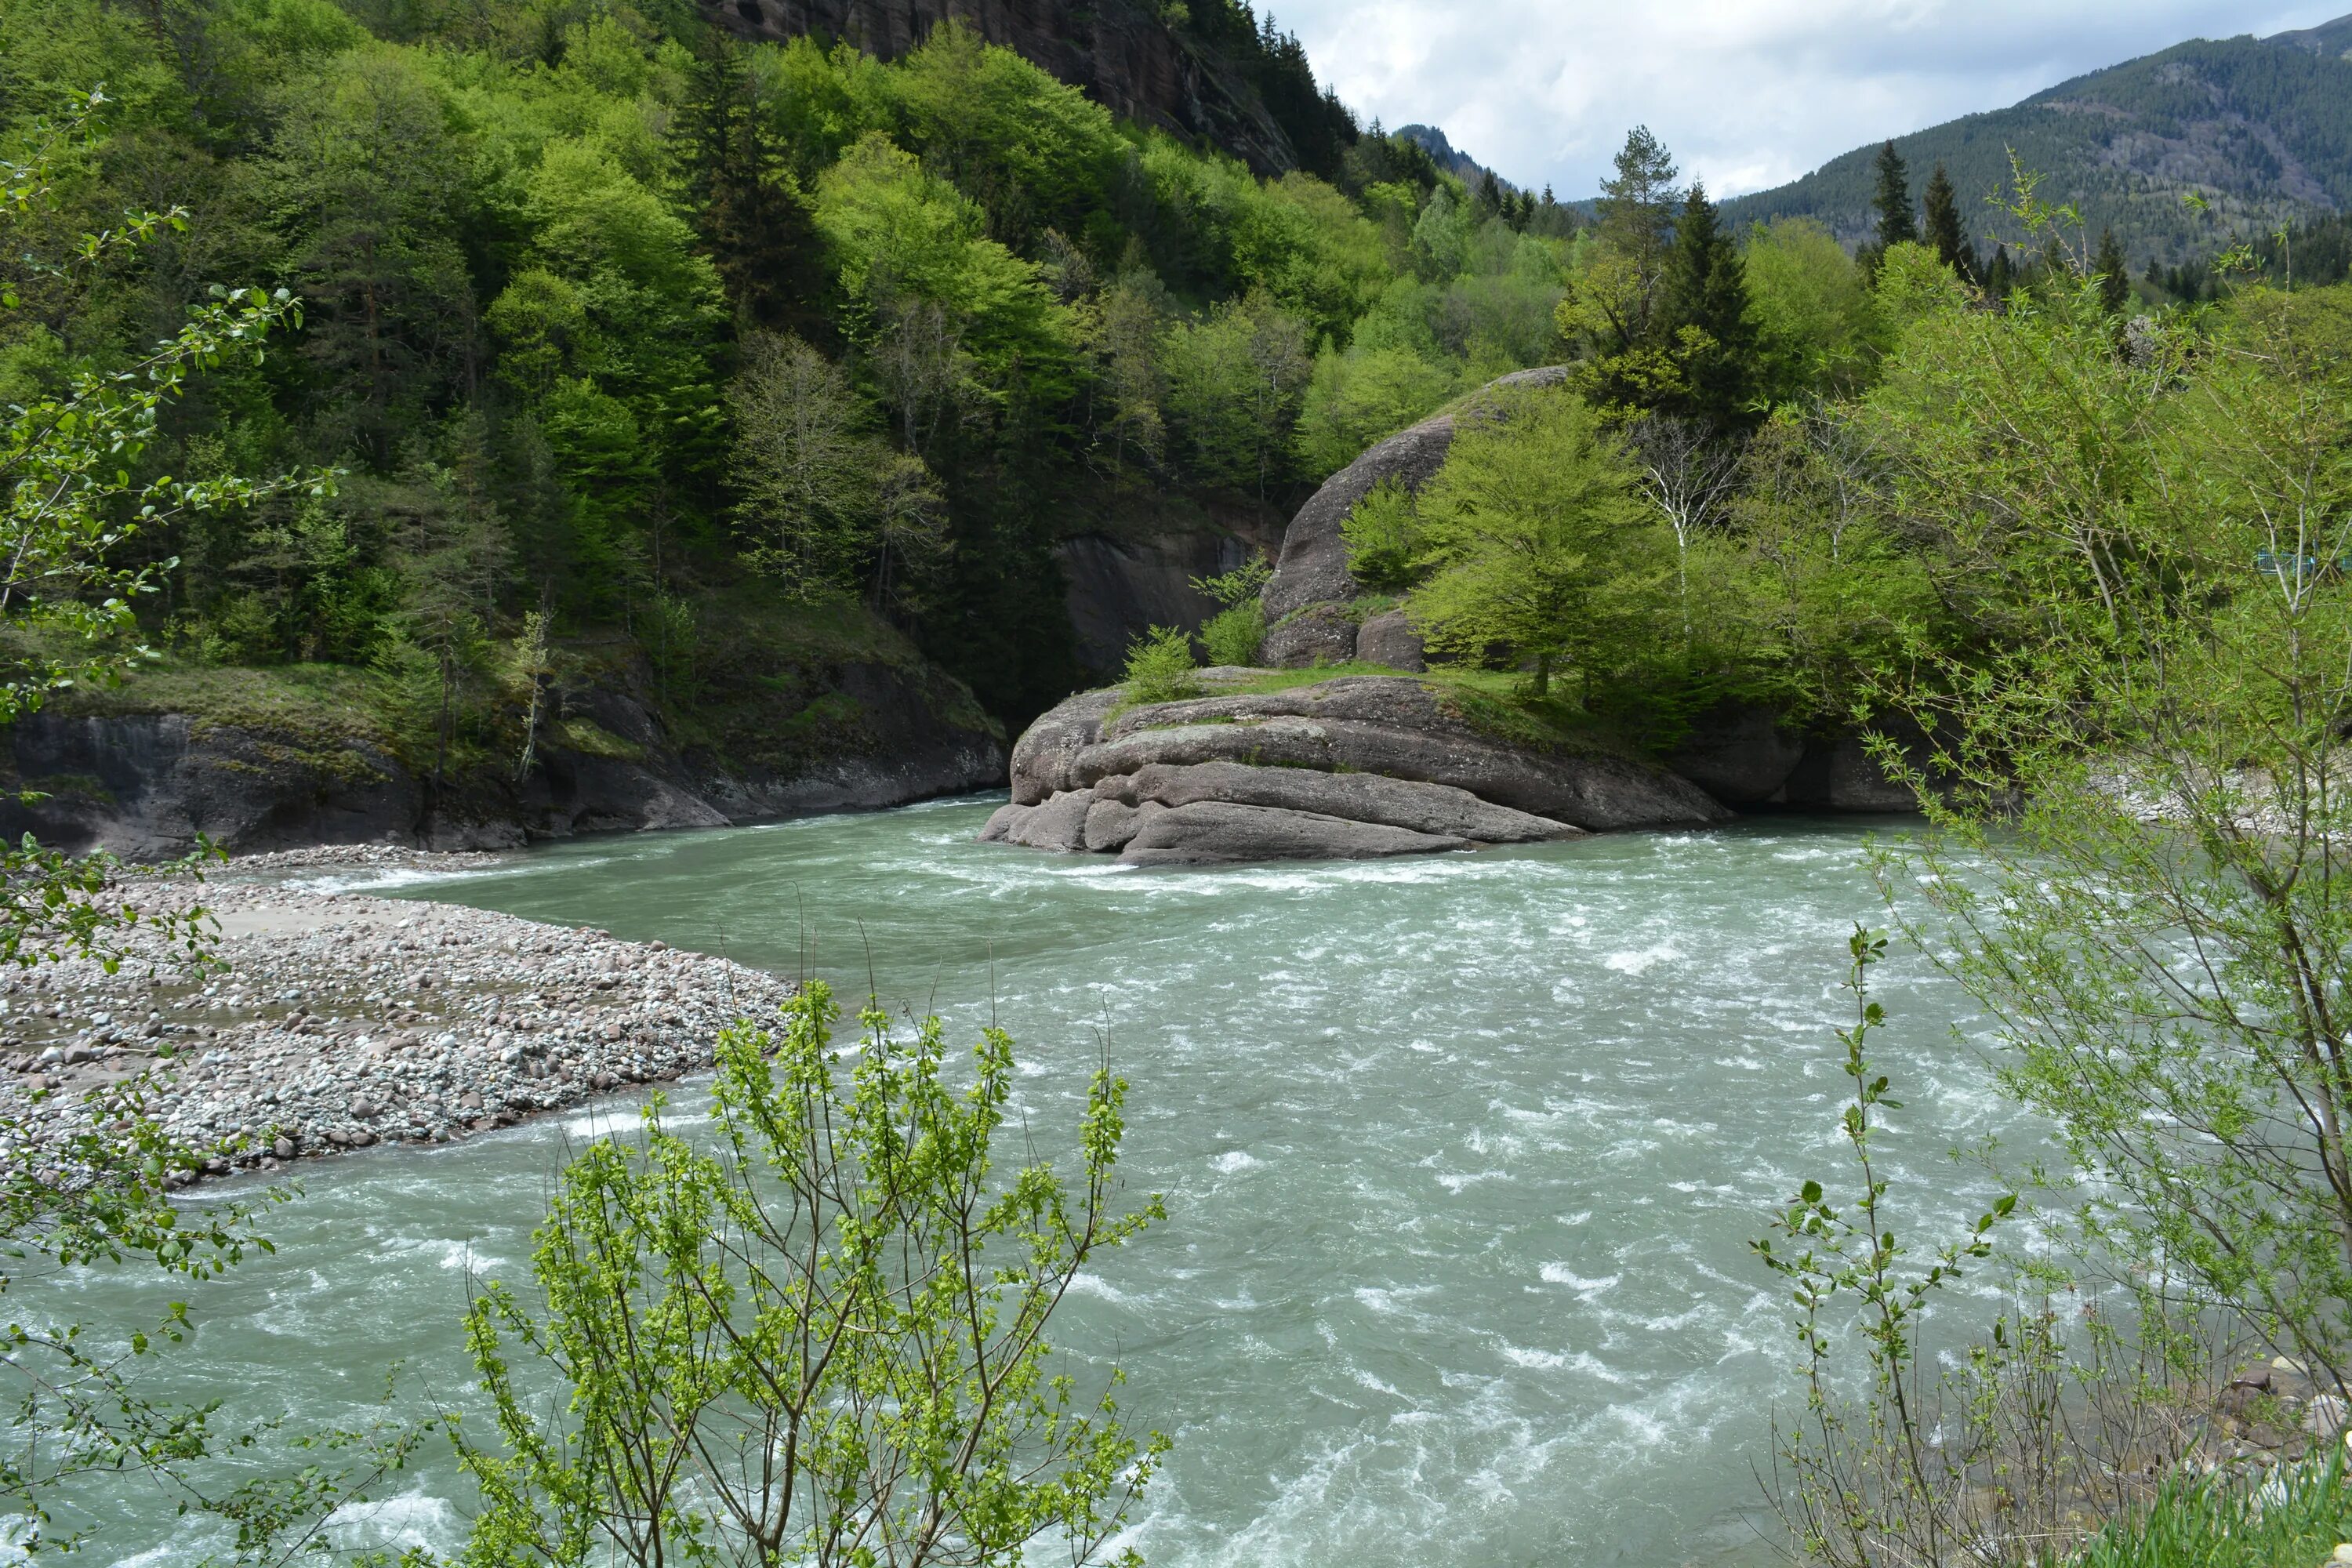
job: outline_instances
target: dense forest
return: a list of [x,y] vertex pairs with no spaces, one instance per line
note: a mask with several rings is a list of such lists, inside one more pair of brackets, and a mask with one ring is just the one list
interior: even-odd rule
[[540,640],[633,652],[681,714],[809,639],[912,643],[1013,724],[1077,683],[1055,546],[1126,514],[1283,513],[1284,503],[1367,443],[1491,374],[1548,359],[1569,256],[1564,213],[1464,190],[1409,142],[1335,130],[1291,41],[1235,10],[1230,30],[1262,47],[1267,87],[1300,89],[1292,121],[1331,130],[1308,173],[1264,180],[1224,153],[1117,121],[1075,89],[952,25],[895,63],[809,39],[744,45],[687,10],[567,4],[359,16],[321,0],[233,0],[141,8],[14,1],[0,10],[0,135],[28,145],[93,88],[105,96],[38,219],[53,239],[108,227],[127,209],[186,209],[179,225],[131,261],[68,278],[11,260],[7,277],[25,302],[0,324],[0,398],[18,402],[81,368],[124,363],[218,282],[286,288],[300,300],[300,324],[259,366],[224,368],[177,405],[152,460],[176,473],[340,469],[332,495],[151,529],[125,547],[160,568],[142,617],[156,647],[181,668],[351,668],[410,689],[418,713],[457,711],[460,752]]

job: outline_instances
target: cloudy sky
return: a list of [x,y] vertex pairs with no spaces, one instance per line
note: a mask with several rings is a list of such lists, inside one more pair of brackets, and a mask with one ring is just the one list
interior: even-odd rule
[[2315,25],[2352,6],[2352,0],[2298,5],[2284,0],[1270,0],[1258,3],[1305,43],[1318,75],[1366,120],[1437,124],[1462,149],[1522,185],[1554,184],[1562,199],[1591,195],[1629,126],[1645,121],[1718,196],[1777,185],[1858,144],[2011,102],[2070,77],[2195,37],[2260,34]]

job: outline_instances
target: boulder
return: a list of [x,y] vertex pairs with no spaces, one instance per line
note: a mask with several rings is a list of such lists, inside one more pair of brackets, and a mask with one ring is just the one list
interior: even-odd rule
[[1495,736],[1449,708],[1428,682],[1400,676],[1343,676],[1282,690],[1240,695],[1210,694],[1198,698],[1129,709],[1097,731],[1098,741],[1113,741],[1148,729],[1283,717],[1360,721],[1487,744],[1498,743]]
[[1089,808],[1083,826],[1084,848],[1093,853],[1114,853],[1123,848],[1135,835],[1143,814],[1136,805],[1123,799],[1105,797],[1102,791],[1097,790],[1095,802]]
[[978,839],[982,843],[1009,842],[1014,830],[1027,820],[1036,809],[1034,805],[1009,804],[997,809],[987,821]]
[[1731,812],[1683,779],[1632,761],[1609,755],[1549,756],[1357,721],[1276,718],[1251,723],[1234,722],[1145,731],[1086,749],[1076,760],[1076,773],[1082,783],[1157,763],[1183,766],[1219,762],[1371,773],[1454,787],[1500,804],[1593,831],[1727,821]]
[[[1336,773],[1219,762],[1190,766],[1147,765],[1134,774],[1107,779],[1096,788],[1097,811],[1155,802],[1171,808],[1217,801],[1298,812],[1488,844],[1550,841],[1582,837],[1581,830],[1556,821],[1486,802],[1459,788],[1360,773]],[[1089,818],[1089,847],[1095,835]]]
[[[1460,418],[1480,416],[1475,394],[1471,400],[1378,443],[1324,483],[1291,520],[1275,571],[1262,596],[1269,623],[1275,625],[1309,605],[1355,599],[1360,590],[1349,572],[1347,550],[1339,527],[1360,500],[1382,479],[1394,479],[1415,492],[1442,468]],[[1555,384],[1566,379],[1567,367],[1556,366],[1516,373],[1499,379],[1482,390]]]
[[1025,815],[1008,826],[1003,840],[1033,848],[1062,852],[1076,852],[1086,848],[1086,823],[1095,797],[1090,790],[1060,791],[1044,804],[1028,809]]
[[1227,864],[1265,860],[1362,858],[1436,852],[1472,847],[1465,840],[1296,811],[1228,803],[1205,801],[1157,812],[1142,822],[1120,855],[1122,863],[1144,866]]
[[1311,607],[1270,626],[1261,645],[1260,658],[1269,668],[1303,668],[1351,662],[1355,657],[1359,627],[1341,604],[1326,604]]
[[1419,673],[1427,668],[1424,640],[1402,610],[1391,610],[1368,617],[1358,629],[1354,652],[1356,661]]
[[1774,710],[1754,704],[1723,704],[1697,717],[1688,736],[1665,759],[1670,768],[1728,806],[1747,806],[1775,801],[1806,753],[1804,733],[1787,726]]
[[1048,800],[1055,793],[1076,787],[1069,767],[1079,752],[1097,739],[1104,716],[1124,700],[1121,689],[1111,688],[1071,697],[1037,720],[1014,745],[1010,769],[1013,803],[1021,805],[1034,805]]

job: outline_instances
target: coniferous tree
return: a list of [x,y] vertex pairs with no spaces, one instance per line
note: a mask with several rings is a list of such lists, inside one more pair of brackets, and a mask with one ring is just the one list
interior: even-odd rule
[[1879,215],[1876,234],[1877,247],[1881,254],[1897,244],[1916,241],[1920,237],[1908,187],[1906,164],[1890,140],[1885,143],[1876,162],[1876,191],[1873,203]]
[[1489,216],[1507,213],[1508,207],[1507,201],[1492,169],[1484,173],[1477,193],[1477,205],[1482,215]]
[[1988,292],[1997,299],[2006,297],[2016,287],[2016,275],[2014,266],[2004,244],[1998,246],[1994,258],[1986,271],[1985,285]]
[[1924,239],[1937,249],[1940,258],[1965,281],[1978,281],[1979,263],[1972,245],[1966,237],[1958,208],[1956,195],[1943,163],[1937,163],[1925,191]]
[[1742,258],[1701,184],[1693,184],[1676,226],[1663,327],[1682,372],[1682,394],[1665,402],[1721,429],[1750,421],[1758,374],[1758,345]]
[[2115,232],[2110,228],[2104,229],[2092,268],[2096,277],[2102,308],[2109,314],[2119,314],[2131,300],[2132,293],[2127,264]]
[[688,206],[697,215],[698,236],[725,284],[730,302],[758,325],[822,331],[826,323],[814,317],[811,302],[822,297],[820,253],[807,210],[790,173],[782,149],[758,106],[748,56],[739,46],[720,41],[712,55],[696,64],[693,94],[680,110],[672,133],[681,147],[680,165]]

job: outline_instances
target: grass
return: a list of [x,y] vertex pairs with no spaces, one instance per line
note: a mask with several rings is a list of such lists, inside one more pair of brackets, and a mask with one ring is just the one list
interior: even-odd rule
[[2148,1511],[2134,1520],[2113,1524],[2071,1562],[2070,1568],[2322,1568],[2337,1544],[2352,1539],[2352,1488],[2345,1484],[2343,1450],[2337,1448],[2325,1463],[2281,1467],[2252,1485],[2211,1479],[2168,1484]]
[[358,740],[382,744],[385,738],[375,679],[368,671],[337,664],[296,664],[265,667],[205,667],[168,661],[128,674],[117,687],[79,687],[51,698],[50,708],[76,715],[185,714],[194,725],[227,725],[330,741]]

